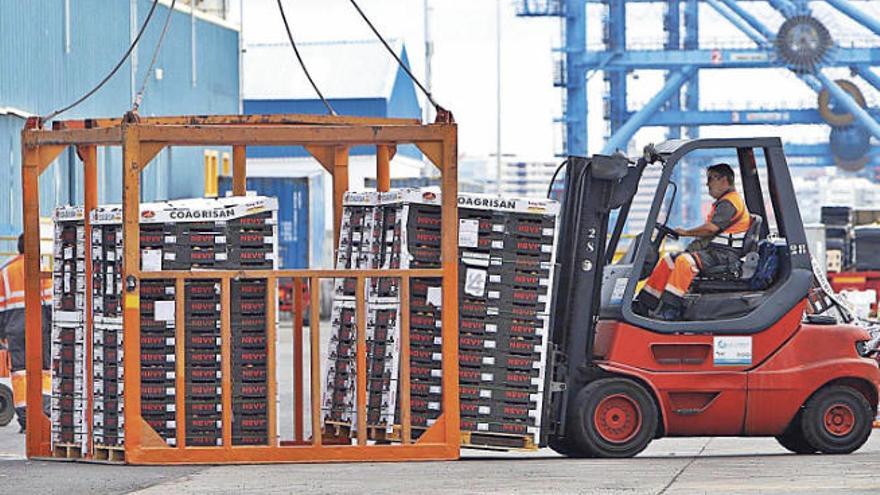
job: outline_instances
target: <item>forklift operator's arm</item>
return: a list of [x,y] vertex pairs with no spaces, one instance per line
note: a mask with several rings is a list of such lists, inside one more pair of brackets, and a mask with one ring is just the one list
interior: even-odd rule
[[707,222],[699,226],[690,229],[676,228],[675,232],[681,236],[690,237],[710,237],[715,235],[721,230],[718,226],[711,222]]

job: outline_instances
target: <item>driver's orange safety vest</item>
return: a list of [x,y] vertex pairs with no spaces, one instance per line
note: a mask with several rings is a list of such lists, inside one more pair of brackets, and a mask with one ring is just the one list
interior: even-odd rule
[[715,213],[718,204],[726,200],[730,202],[734,207],[736,212],[732,222],[728,227],[714,236],[710,242],[711,244],[736,248],[742,248],[745,235],[751,224],[751,218],[743,198],[737,191],[731,190],[726,193],[713,204],[706,218],[706,222],[710,223]]

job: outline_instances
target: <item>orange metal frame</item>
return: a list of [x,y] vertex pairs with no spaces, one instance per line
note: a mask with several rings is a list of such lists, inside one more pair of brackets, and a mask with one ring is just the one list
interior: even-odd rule
[[[30,120],[22,133],[23,166],[22,173],[26,267],[27,342],[28,414],[27,455],[32,458],[50,456],[50,424],[41,407],[41,329],[39,270],[39,176],[67,146],[75,146],[84,167],[84,205],[87,212],[97,206],[97,146],[122,146],[123,162],[124,278],[176,280],[178,300],[183,296],[182,284],[189,279],[220,279],[222,292],[223,447],[186,447],[182,382],[177,384],[177,447],[168,447],[140,416],[140,303],[138,290],[124,291],[125,421],[125,461],[139,464],[312,462],[458,459],[460,446],[458,369],[457,220],[457,127],[451,123],[422,125],[417,120],[298,115],[267,116],[197,116],[133,119],[97,119],[55,122],[52,130],[41,129],[38,121]],[[140,173],[165,146],[233,146],[233,194],[245,195],[247,146],[302,145],[333,176],[335,238],[338,242],[343,193],[348,189],[348,149],[356,144],[377,146],[376,172],[379,191],[390,187],[390,161],[399,144],[415,144],[442,173],[442,268],[418,270],[336,270],[182,271],[140,272],[139,237]],[[295,440],[278,442],[275,408],[269,407],[269,446],[231,446],[231,372],[230,283],[234,279],[259,278],[268,279],[268,300],[274,302],[277,279],[293,278],[298,294],[307,282],[311,299],[311,322],[319,322],[319,279],[347,277],[355,278],[362,295],[368,277],[399,277],[401,281],[401,444],[375,445],[368,443],[366,423],[366,373],[358,373],[356,398],[359,422],[354,445],[322,445],[319,331],[311,331],[310,391],[312,439],[303,439],[303,372],[294,379]],[[443,414],[416,442],[411,439],[409,361],[409,284],[412,277],[442,278]],[[275,305],[268,304],[269,398],[271,405],[278,394],[275,379]],[[357,370],[366,370],[366,309],[364,299],[357,301]],[[303,351],[301,314],[294,325],[294,347]],[[178,381],[184,379],[185,354],[180,344],[177,351]],[[91,298],[87,297],[87,343],[92,336]],[[177,300],[177,332],[183,332],[183,303]],[[91,263],[86,263],[87,294],[91,294]],[[86,214],[86,241],[91,242],[91,227]],[[294,360],[294,372],[302,371],[302,358]],[[91,356],[88,350],[89,385],[91,390]],[[90,397],[87,411],[93,410]]]

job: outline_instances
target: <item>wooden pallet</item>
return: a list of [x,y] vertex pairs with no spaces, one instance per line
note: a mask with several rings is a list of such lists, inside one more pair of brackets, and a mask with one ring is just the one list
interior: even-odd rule
[[97,461],[103,461],[117,463],[125,463],[125,450],[124,446],[118,446],[94,445],[94,459]]
[[516,435],[488,432],[483,432],[461,431],[461,446],[467,448],[508,451],[511,450],[528,450],[532,451],[538,449],[533,437],[529,435]]
[[[352,425],[346,422],[330,421],[325,421],[324,426],[323,438],[325,442],[336,440],[349,440],[357,438],[357,432],[353,430]],[[384,425],[367,425],[368,439],[379,442],[389,442],[393,440],[393,433],[388,432],[388,427]]]
[[[402,425],[394,425],[392,431],[388,435],[388,439],[395,442],[401,442],[402,444],[403,438]],[[428,429],[427,427],[415,426],[411,426],[411,438],[413,442],[417,441],[422,434]]]
[[80,444],[64,443],[57,443],[53,445],[52,457],[66,459],[78,459],[83,457],[82,447]]

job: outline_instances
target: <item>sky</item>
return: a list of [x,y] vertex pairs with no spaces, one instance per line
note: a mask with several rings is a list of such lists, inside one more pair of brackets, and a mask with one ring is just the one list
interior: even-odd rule
[[[431,38],[434,44],[431,85],[436,100],[454,113],[459,126],[459,152],[469,156],[483,156],[496,153],[496,124],[498,119],[496,63],[496,8],[501,11],[501,153],[527,159],[551,160],[561,149],[561,129],[553,120],[562,114],[562,90],[553,87],[554,49],[560,45],[560,21],[554,18],[516,18],[514,0],[428,0]],[[788,106],[814,108],[817,96],[787,71],[714,70],[701,72],[700,79],[703,109],[742,107],[756,108]],[[375,39],[348,0],[283,0],[297,42]],[[359,4],[385,37],[404,40],[413,69],[418,76],[424,79],[425,0],[359,0]],[[243,38],[246,44],[287,42],[275,0],[231,0],[232,22],[239,22],[239,7],[243,5]],[[663,41],[662,4],[643,4],[628,8],[627,45],[633,48],[656,46]],[[701,4],[701,46],[747,48],[755,45],[707,5]],[[704,128],[703,135],[728,136],[755,135],[781,135],[783,139],[819,142],[827,139],[828,127],[821,126],[763,127]],[[878,38],[821,2],[813,2],[814,14],[829,27],[836,41],[844,45],[878,43]],[[588,141],[590,153],[600,152],[607,127],[602,118],[603,84],[601,73],[588,78]],[[641,71],[630,75],[629,108],[635,110],[648,101],[662,83],[663,71]],[[588,10],[588,48],[597,49],[601,43],[603,6],[591,4]],[[784,19],[763,2],[740,2],[775,32]],[[633,139],[636,146],[663,140],[665,130],[656,128],[641,130]],[[870,104],[880,101],[877,92],[858,81]],[[860,7],[880,15],[880,2],[856,2]],[[849,77],[846,69],[826,71],[832,77]]]
[[[453,111],[459,127],[459,151],[470,155],[487,155],[496,151],[497,94],[496,59],[496,2],[491,0],[431,0],[430,28],[434,44],[432,92],[439,104]],[[502,1],[502,153],[537,158],[553,157],[554,143],[560,139],[552,119],[561,113],[561,95],[552,86],[551,47],[558,43],[558,20],[544,19],[528,20],[515,17],[513,3]],[[284,6],[297,42],[376,39],[347,0],[284,0]],[[420,0],[360,0],[359,4],[386,39],[404,39],[413,71],[424,80],[424,2]],[[244,0],[243,37],[248,44],[286,41],[283,25],[279,19],[275,0]],[[236,17],[238,6],[233,2],[233,21]]]

